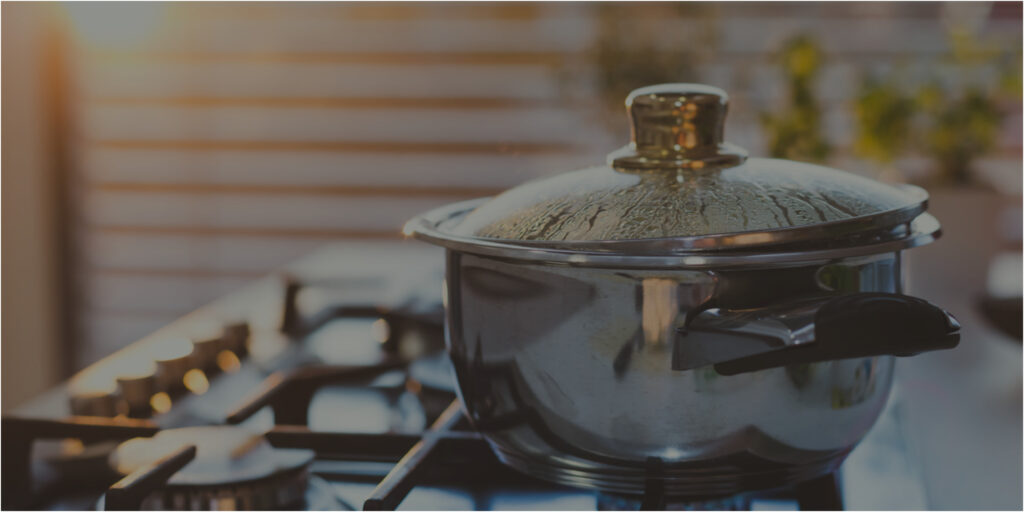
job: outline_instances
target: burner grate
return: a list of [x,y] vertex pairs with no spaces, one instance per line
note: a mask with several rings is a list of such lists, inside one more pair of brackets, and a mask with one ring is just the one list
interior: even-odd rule
[[6,510],[15,509],[27,509],[35,507],[33,473],[31,464],[33,448],[37,440],[77,439],[83,442],[114,441],[126,440],[135,437],[148,437],[156,434],[160,430],[155,424],[147,420],[141,420],[118,418],[114,419],[94,417],[74,417],[58,420],[12,417],[3,417],[2,422],[3,435],[2,440],[3,448],[2,467],[4,475],[2,479],[2,508]]
[[[400,355],[399,341],[404,330],[429,330],[440,340],[440,319],[435,310],[413,314],[403,307],[392,310],[371,306],[333,306],[309,316],[301,315],[296,300],[304,287],[321,285],[290,279],[286,282],[281,331],[297,344],[335,319],[359,317],[385,318],[392,335],[382,342],[383,357],[378,364],[360,366],[310,365],[273,372],[216,424],[237,425],[268,408],[273,411],[274,425],[262,435],[272,447],[310,449],[315,455],[309,474],[326,483],[358,483],[373,488],[361,503],[364,510],[392,510],[400,507],[414,489],[433,487],[467,489],[473,506],[481,510],[497,503],[493,489],[498,488],[539,495],[587,494],[516,471],[500,463],[481,434],[471,429],[452,390],[434,388],[413,378],[410,368],[418,360]],[[31,466],[33,444],[38,440],[75,438],[85,442],[155,436],[161,430],[153,421],[122,418],[72,417],[60,420],[3,417],[3,509],[28,509],[39,505],[40,493],[33,494]],[[411,433],[354,433],[314,431],[309,428],[310,403],[321,388],[340,385],[361,386],[390,371],[406,375],[380,389],[392,394],[412,393],[420,402],[428,419],[434,419],[428,429]],[[197,455],[195,446],[189,445],[122,478],[104,491],[103,506],[110,510],[138,509],[148,495],[162,486]],[[697,503],[676,503],[667,498],[659,477],[660,461],[653,459],[647,464],[650,477],[643,496],[592,495],[596,506],[638,510],[750,509],[752,497],[743,495]],[[802,509],[841,510],[842,500],[834,473],[790,488],[756,493],[757,497],[795,503]],[[441,345],[435,339],[434,352]]]
[[[511,470],[498,462],[480,435],[472,431],[458,430],[464,420],[457,403],[453,403],[431,427],[421,435],[393,434],[356,434],[313,432],[302,426],[278,425],[264,435],[274,447],[313,449],[320,460],[381,461],[394,464],[363,504],[363,510],[395,510],[414,487],[436,485],[472,488],[499,483],[504,487],[539,493],[565,489]],[[106,510],[137,510],[149,493],[163,485],[179,469],[185,466],[195,455],[195,446],[185,446],[174,453],[120,480],[106,491],[104,503]],[[4,418],[4,428],[12,427],[5,438],[13,431],[26,432],[25,427],[43,426],[36,437],[30,433],[20,437],[25,440],[58,437],[73,437],[83,439],[125,439],[138,436],[153,436],[159,429],[148,425],[119,425],[109,422],[89,420],[47,421]],[[787,490],[757,494],[762,498],[796,501],[801,510],[841,510],[841,500],[835,475],[828,475]],[[607,507],[611,498],[615,508],[646,510],[690,510],[731,508],[722,501],[696,505],[670,503],[653,484],[642,498],[610,497],[598,502]],[[30,494],[22,491],[31,487],[27,481],[21,489],[13,487],[14,475],[28,475],[28,459],[17,469],[10,462],[11,453],[5,445],[4,509],[29,509],[34,507]],[[377,481],[379,476],[355,475],[349,472],[333,470],[329,466],[315,471],[317,476],[329,481]],[[749,509],[749,500],[740,500],[745,505],[734,508]]]

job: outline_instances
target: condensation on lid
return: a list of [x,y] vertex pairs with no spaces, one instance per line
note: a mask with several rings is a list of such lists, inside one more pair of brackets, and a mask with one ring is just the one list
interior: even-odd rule
[[[526,241],[570,242],[660,239],[761,232],[833,223],[918,207],[922,211],[926,195],[824,166],[775,159],[747,158],[746,151],[725,142],[723,130],[728,98],[724,91],[700,84],[666,84],[635,90],[626,101],[633,134],[630,144],[610,154],[606,164],[529,182],[504,192],[467,214],[450,232],[459,236]],[[756,238],[744,237],[745,243],[756,242]]]
[[516,240],[581,241],[630,240],[697,236],[765,231],[827,223],[863,217],[913,206],[922,202],[922,198],[896,187],[826,167],[776,159],[750,159],[740,165],[721,169],[696,171],[691,170],[622,172],[606,166],[589,168],[527,183],[503,193],[477,208],[450,230],[457,235]]

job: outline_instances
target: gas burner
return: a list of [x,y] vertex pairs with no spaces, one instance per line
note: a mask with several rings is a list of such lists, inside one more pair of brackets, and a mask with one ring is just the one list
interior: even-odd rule
[[[310,508],[308,493],[319,487],[310,485],[309,467],[315,455],[311,449],[273,448],[260,433],[239,427],[225,426],[205,426],[164,430],[149,438],[134,438],[120,444],[110,457],[110,464],[115,471],[127,478],[160,464],[167,456],[190,446],[195,446],[195,457],[171,475],[164,484],[151,491],[140,503],[141,509],[164,510],[250,510]],[[100,502],[101,509],[110,504]]]

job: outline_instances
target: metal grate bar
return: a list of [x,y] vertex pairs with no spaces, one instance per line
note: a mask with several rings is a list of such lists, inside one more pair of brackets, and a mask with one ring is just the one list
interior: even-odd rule
[[843,501],[837,473],[832,472],[796,485],[794,492],[797,497],[800,510],[811,510],[834,511],[843,510]]
[[415,484],[413,480],[417,473],[423,470],[427,466],[429,457],[442,438],[440,434],[451,430],[462,418],[461,406],[457,401],[452,403],[424,435],[423,439],[414,446],[396,465],[391,471],[378,485],[364,503],[363,510],[394,510]]
[[110,487],[105,495],[104,510],[141,510],[145,498],[151,493],[166,484],[169,478],[195,458],[198,448],[194,445],[186,445],[147,466],[141,468],[130,474]]

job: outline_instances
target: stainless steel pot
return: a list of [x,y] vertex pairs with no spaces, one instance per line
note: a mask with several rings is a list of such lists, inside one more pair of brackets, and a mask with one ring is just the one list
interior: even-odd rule
[[[484,432],[498,457],[512,467],[558,482],[610,492],[636,494],[655,484],[676,498],[703,498],[798,482],[834,470],[877,419],[891,388],[894,357],[956,346],[959,339],[957,322],[943,310],[902,293],[901,250],[933,241],[939,234],[939,223],[924,211],[927,194],[920,189],[890,187],[836,171],[781,161],[746,161],[745,151],[721,142],[726,93],[706,86],[672,84],[634,91],[627,102],[634,125],[634,143],[610,156],[610,166],[570,173],[520,187],[495,198],[450,205],[409,221],[407,233],[447,248],[446,303],[447,340],[461,398],[475,427]],[[783,207],[787,215],[767,215],[794,195],[818,217]]]

